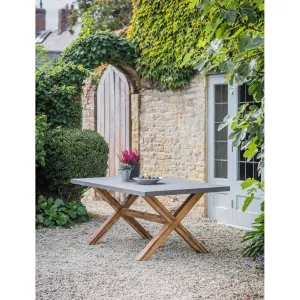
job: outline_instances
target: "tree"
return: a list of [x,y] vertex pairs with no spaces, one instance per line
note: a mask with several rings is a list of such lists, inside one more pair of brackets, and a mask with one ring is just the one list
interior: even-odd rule
[[[220,130],[229,125],[233,131],[228,138],[233,140],[233,146],[238,147],[245,151],[244,156],[249,162],[255,155],[259,160],[258,170],[260,175],[264,166],[264,41],[264,0],[256,0],[249,1],[241,0],[188,0],[191,10],[200,10],[204,26],[202,36],[198,43],[198,49],[193,49],[183,58],[182,67],[191,66],[200,71],[202,76],[211,71],[219,71],[225,74],[226,81],[235,89],[240,85],[245,84],[249,86],[249,94],[253,96],[256,104],[250,106],[246,104],[239,107],[236,116],[226,116],[219,128]],[[264,189],[264,181],[261,183],[249,177],[242,185],[242,189],[247,189],[249,195],[245,201],[243,211],[247,209],[254,197],[256,191]],[[260,231],[258,235],[254,229],[252,236],[247,235],[244,240],[251,240],[257,244],[257,235],[263,244],[264,235]],[[244,253],[254,257],[263,253],[263,247],[253,249],[248,247]],[[263,204],[262,213],[256,220],[255,229],[259,228],[263,230],[264,219]]]
[[128,26],[131,19],[132,11],[132,6],[130,0],[76,0],[78,4],[79,10],[79,16],[82,18],[83,26],[91,26],[90,34],[97,30],[101,30],[103,31],[108,29],[113,31],[121,29],[126,26]]

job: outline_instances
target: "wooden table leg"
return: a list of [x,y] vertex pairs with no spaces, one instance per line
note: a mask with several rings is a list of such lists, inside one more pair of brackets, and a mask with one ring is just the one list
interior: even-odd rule
[[157,249],[161,246],[171,233],[175,229],[179,234],[196,252],[207,253],[207,249],[201,243],[195,239],[187,229],[180,223],[187,214],[194,206],[199,200],[203,194],[191,194],[173,215],[153,196],[149,197],[143,197],[147,202],[159,215],[165,219],[166,223],[161,229],[147,245],[138,256],[137,259],[144,261],[149,259]]
[[[159,214],[162,214],[166,221],[170,223],[174,221],[176,217],[179,213],[194,196],[194,194],[193,194],[189,196],[175,212],[173,216],[165,207],[164,207],[160,201],[159,201],[154,197],[148,197],[151,199],[146,199],[149,205],[153,207]],[[208,252],[202,244],[195,238],[192,235],[180,222],[175,229],[175,230],[196,252],[199,253],[206,253]],[[199,194],[199,198],[197,201],[203,196]],[[154,203],[154,206],[151,205]]]
[[121,216],[121,209],[117,212],[116,212],[109,217],[95,233],[91,236],[89,240],[89,244],[92,245],[97,244],[97,243],[100,239],[104,237],[104,236],[112,226],[112,225],[116,223],[117,221]]
[[[112,198],[111,194],[108,191],[99,189],[95,189],[98,194],[102,196],[102,197],[111,207],[117,211],[121,208],[129,208],[135,201],[138,197],[138,196],[133,195],[129,195],[121,205],[113,196]],[[122,218],[140,235],[143,239],[151,239],[153,238],[151,234],[137,221],[132,217],[124,216],[122,214]],[[133,201],[128,203],[127,200],[129,196],[134,197]]]
[[108,231],[118,220],[121,216],[142,238],[151,239],[152,237],[148,231],[138,222],[134,218],[122,215],[122,208],[129,208],[139,196],[129,195],[125,201],[121,204],[111,195],[105,190],[99,189],[95,189],[98,194],[112,207],[115,211],[102,225],[91,237],[89,240],[90,245],[96,244]]

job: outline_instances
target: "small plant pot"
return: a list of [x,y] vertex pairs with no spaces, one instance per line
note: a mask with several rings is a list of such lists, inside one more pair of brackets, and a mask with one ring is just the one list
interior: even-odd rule
[[131,168],[132,168],[131,172],[130,179],[131,180],[136,177],[139,177],[140,175],[140,164],[130,164]]
[[126,182],[130,180],[130,178],[131,170],[119,170],[119,174],[121,179],[121,182]]

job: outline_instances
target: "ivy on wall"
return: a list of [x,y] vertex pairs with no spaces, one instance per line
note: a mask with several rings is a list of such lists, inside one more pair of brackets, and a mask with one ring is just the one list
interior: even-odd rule
[[86,68],[91,70],[94,69],[104,62],[107,63],[113,63],[114,65],[129,66],[133,67],[135,63],[136,57],[136,51],[134,45],[116,34],[108,31],[106,32],[98,32],[94,34],[81,38],[77,39],[74,43],[65,50],[60,57],[60,61],[65,62],[71,62],[75,64],[82,64]]
[[[155,0],[151,1],[147,0],[133,0],[134,7],[133,14],[132,25],[128,32],[128,38],[134,42],[138,47],[140,55],[137,61],[137,70],[142,77],[159,81],[164,87],[171,88],[178,88],[188,83],[193,75],[194,71],[192,66],[180,66],[187,54],[192,58],[196,54],[196,50],[203,39],[204,34],[201,29],[205,26],[205,21],[198,10],[192,10],[189,8],[190,2],[186,0],[171,0],[167,1]],[[195,53],[191,53],[191,49],[195,49]]]
[[91,73],[96,68],[103,63],[110,63],[116,65],[134,67],[136,56],[136,50],[133,44],[118,35],[111,32],[99,32],[86,36],[84,35],[78,39],[63,52],[60,57],[48,63],[37,69],[36,74],[36,109],[37,113],[43,113],[47,115],[49,124],[53,127],[60,126],[68,128],[81,128],[82,113],[81,96],[84,81]]

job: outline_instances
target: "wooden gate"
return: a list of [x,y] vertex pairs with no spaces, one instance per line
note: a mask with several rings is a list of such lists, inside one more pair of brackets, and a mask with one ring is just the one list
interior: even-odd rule
[[122,73],[112,66],[110,65],[104,73],[98,86],[97,95],[97,132],[101,134],[109,144],[108,176],[114,176],[118,175],[119,161],[117,154],[122,150],[129,148],[130,144],[130,101],[129,90],[130,90],[128,82],[126,78]]

